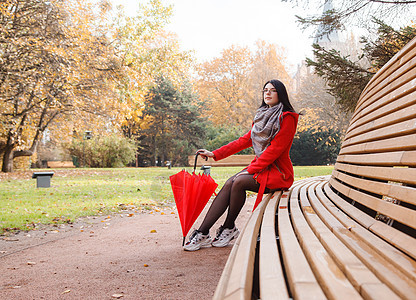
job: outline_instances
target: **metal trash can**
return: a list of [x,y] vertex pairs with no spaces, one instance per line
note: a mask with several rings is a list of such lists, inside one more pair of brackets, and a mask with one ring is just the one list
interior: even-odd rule
[[202,171],[203,169],[204,174],[209,175],[210,175],[210,172],[211,166],[207,166],[203,165],[201,168]]
[[52,185],[50,185],[51,179],[54,174],[54,172],[35,172],[32,174],[32,178],[35,179],[36,177],[37,181],[37,188],[48,188]]

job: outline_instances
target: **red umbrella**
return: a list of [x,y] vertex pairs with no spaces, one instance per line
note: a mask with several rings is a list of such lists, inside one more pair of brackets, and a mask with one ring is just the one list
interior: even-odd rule
[[183,236],[183,244],[184,244],[186,236],[193,224],[196,220],[208,201],[218,185],[212,178],[210,175],[204,174],[195,174],[196,164],[199,153],[198,153],[195,158],[194,170],[192,174],[189,173],[184,170],[174,175],[170,176],[170,180],[174,197],[178,212],[181,224]]

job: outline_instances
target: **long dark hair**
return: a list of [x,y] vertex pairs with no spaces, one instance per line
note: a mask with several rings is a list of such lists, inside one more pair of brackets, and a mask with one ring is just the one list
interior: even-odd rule
[[[264,84],[263,89],[265,88],[268,83],[272,84],[276,90],[278,94],[278,99],[283,105],[283,111],[285,111],[296,112],[291,104],[289,100],[288,94],[285,86],[281,81],[274,79],[269,81],[268,81]],[[267,105],[264,100],[264,93],[262,92],[263,93],[261,106],[259,107],[267,106]]]

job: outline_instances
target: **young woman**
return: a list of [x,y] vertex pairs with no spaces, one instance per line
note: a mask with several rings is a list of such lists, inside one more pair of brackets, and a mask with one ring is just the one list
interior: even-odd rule
[[[258,192],[254,210],[262,199],[263,193],[268,193],[281,189],[288,189],[292,184],[294,179],[293,168],[289,155],[289,151],[295,134],[299,115],[295,111],[290,103],[286,89],[283,83],[278,80],[270,80],[263,86],[263,101],[254,118],[252,128],[248,133],[236,140],[211,152],[202,148],[196,152],[203,157],[211,157],[217,161],[252,146],[256,155],[248,167],[228,179],[214,200],[200,227],[191,234],[189,242],[184,245],[184,250],[194,251],[211,245],[215,247],[225,247],[235,238],[239,235],[239,231],[235,226],[235,221],[246,200],[246,191]],[[228,208],[228,212],[225,222],[218,230],[214,241],[209,234],[209,230]]]

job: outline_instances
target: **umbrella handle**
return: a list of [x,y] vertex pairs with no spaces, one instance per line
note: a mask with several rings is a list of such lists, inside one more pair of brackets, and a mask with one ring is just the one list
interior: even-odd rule
[[[197,159],[200,154],[201,153],[197,152],[195,157],[194,168],[194,172],[193,170],[194,174],[196,170]],[[208,157],[206,157],[205,159],[207,162],[208,158]]]

